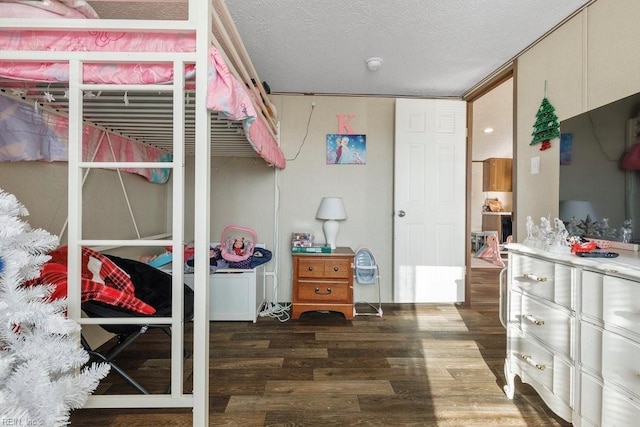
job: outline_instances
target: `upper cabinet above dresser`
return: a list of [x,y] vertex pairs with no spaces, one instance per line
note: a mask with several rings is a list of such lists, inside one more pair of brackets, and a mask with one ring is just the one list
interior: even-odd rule
[[508,192],[512,192],[512,159],[508,158],[490,158],[483,161],[483,191],[485,192],[489,191]]

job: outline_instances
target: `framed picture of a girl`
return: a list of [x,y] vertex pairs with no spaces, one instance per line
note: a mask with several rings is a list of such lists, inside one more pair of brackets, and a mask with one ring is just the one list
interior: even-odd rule
[[366,164],[366,135],[360,134],[327,134],[326,139],[326,164]]

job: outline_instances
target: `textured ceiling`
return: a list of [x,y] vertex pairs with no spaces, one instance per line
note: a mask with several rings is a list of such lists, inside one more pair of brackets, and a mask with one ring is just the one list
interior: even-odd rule
[[[460,97],[590,0],[348,0],[225,0],[259,76],[268,83],[273,92],[288,93],[349,94],[436,97]],[[102,18],[182,19],[187,15],[187,0],[145,1],[89,0]],[[366,58],[380,56],[384,62],[379,71],[371,72],[366,67]]]

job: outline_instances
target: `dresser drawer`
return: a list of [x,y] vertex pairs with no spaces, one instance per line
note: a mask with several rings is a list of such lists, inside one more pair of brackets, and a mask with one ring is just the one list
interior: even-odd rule
[[521,317],[522,311],[522,301],[523,295],[519,292],[513,291],[509,293],[509,302],[508,324],[511,326],[516,326],[520,328]]
[[640,408],[637,401],[632,400],[609,387],[605,386],[603,392],[602,415],[602,426],[623,427],[634,426],[638,425],[638,420],[640,420]]
[[581,310],[582,314],[592,317],[594,320],[601,321],[603,316],[603,287],[604,275],[602,274],[589,271],[583,271],[582,276],[581,299]]
[[636,334],[640,334],[640,283],[612,276],[605,276],[603,280],[603,319],[605,323],[617,326],[628,330]]
[[574,274],[575,268],[527,256],[513,255],[510,259],[513,285],[527,292],[569,308],[573,307],[572,295],[573,289]]
[[549,390],[553,390],[553,374],[552,370],[553,362],[553,355],[548,351],[534,342],[521,337],[514,337],[510,343],[510,349],[511,361],[517,365],[520,369],[526,373],[537,382]]
[[603,388],[600,382],[595,378],[589,375],[582,374],[580,384],[581,398],[579,410],[583,426],[601,426],[602,412],[602,404]]
[[348,281],[326,281],[318,280],[314,281],[300,280],[298,284],[297,293],[297,301],[300,302],[327,303],[350,303],[350,286]]
[[596,379],[588,375],[582,375],[581,380],[581,396],[580,415],[582,418],[582,425],[587,427],[594,426],[615,426],[624,427],[637,425],[640,414],[640,409],[638,403],[609,386],[604,386]]
[[640,344],[629,340],[619,335],[605,330],[603,333],[603,348],[607,350],[603,352],[603,377],[605,382],[610,381],[614,382],[633,392],[640,397],[640,360]]
[[556,356],[551,352],[537,343],[525,337],[513,337],[510,343],[510,353],[511,359],[523,372],[523,382],[529,382],[533,380],[550,392],[567,406],[569,406],[571,401],[571,386],[573,379],[573,367],[560,358]]
[[580,333],[580,362],[583,367],[588,369],[598,376],[602,376],[602,368],[603,340],[602,329],[594,325],[585,322],[581,322]]
[[350,277],[351,273],[351,260],[347,259],[321,258],[301,258],[298,263],[297,274],[299,278],[340,278],[345,279]]
[[550,307],[527,296],[523,296],[522,301],[521,327],[525,334],[534,336],[568,357],[573,355],[572,348],[573,326],[574,318],[562,309]]

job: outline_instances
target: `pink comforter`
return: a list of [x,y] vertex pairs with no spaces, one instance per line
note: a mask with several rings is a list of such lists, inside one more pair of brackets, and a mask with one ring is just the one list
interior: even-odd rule
[[[0,50],[9,51],[63,51],[114,52],[195,52],[195,35],[190,33],[169,33],[161,32],[135,33],[96,31],[33,31],[23,30],[11,31],[0,31]],[[281,168],[285,167],[286,161],[275,139],[270,133],[266,124],[257,114],[249,92],[244,85],[231,74],[223,58],[215,47],[211,45],[209,53],[210,61],[209,65],[206,103],[209,110],[214,111],[231,120],[242,120],[250,143],[259,155],[269,163]],[[88,83],[153,84],[167,83],[173,81],[173,63],[136,63],[115,65],[111,63],[85,63],[83,70],[84,81]],[[0,77],[18,80],[64,82],[69,80],[69,72],[67,63],[47,63],[0,61]],[[187,65],[186,76],[192,76],[195,71],[195,65]],[[22,5],[9,4],[9,8],[15,8]],[[73,0],[62,0],[66,3],[73,3]],[[4,10],[0,6],[0,17]]]

